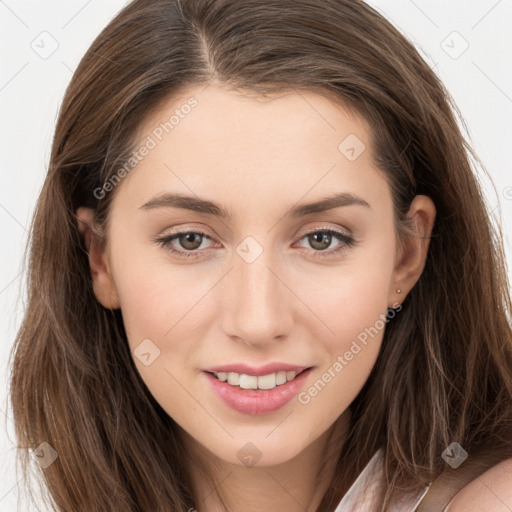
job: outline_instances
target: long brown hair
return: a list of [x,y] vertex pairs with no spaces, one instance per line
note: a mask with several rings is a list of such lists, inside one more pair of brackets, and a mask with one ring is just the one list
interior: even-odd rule
[[30,232],[26,312],[12,352],[11,397],[23,475],[27,474],[31,451],[46,441],[58,454],[57,460],[41,471],[51,504],[58,511],[187,511],[196,504],[179,427],[150,395],[132,360],[120,311],[103,309],[94,295],[85,245],[74,214],[79,206],[93,207],[98,225],[105,230],[113,193],[95,194],[117,172],[132,150],[139,124],[167,98],[193,85],[221,84],[265,93],[288,90],[316,92],[360,113],[371,125],[376,163],[385,174],[393,194],[396,229],[400,237],[409,236],[405,215],[415,194],[431,196],[438,211],[423,274],[402,305],[402,311],[387,325],[379,358],[367,382],[351,406],[353,412],[348,439],[341,447],[333,443],[329,456],[338,458],[335,475],[317,510],[332,511],[360,471],[379,447],[384,449],[388,488],[413,489],[445,473],[446,465],[440,453],[455,440],[471,455],[484,448],[500,453],[489,464],[512,455],[512,353],[511,304],[500,228],[492,222],[470,160],[475,159],[456,122],[460,116],[447,91],[413,46],[387,20],[360,0],[133,0],[108,24],[83,57],[68,87],[58,119],[48,172],[36,208]]

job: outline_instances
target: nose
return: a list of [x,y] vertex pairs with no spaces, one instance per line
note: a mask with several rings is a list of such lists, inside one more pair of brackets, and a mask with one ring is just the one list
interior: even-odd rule
[[220,293],[222,297],[222,326],[225,334],[233,339],[251,346],[261,348],[273,343],[278,339],[285,339],[293,327],[293,294],[289,287],[287,274],[278,263],[276,258],[272,258],[271,250],[264,250],[253,262],[248,262],[237,254],[234,255],[232,269],[223,281]]

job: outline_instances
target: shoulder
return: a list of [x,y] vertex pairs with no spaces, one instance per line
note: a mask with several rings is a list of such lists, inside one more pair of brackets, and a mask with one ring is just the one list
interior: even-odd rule
[[492,467],[463,487],[453,498],[445,509],[445,512],[480,512],[484,510],[487,512],[508,512],[512,510],[512,458],[509,458]]

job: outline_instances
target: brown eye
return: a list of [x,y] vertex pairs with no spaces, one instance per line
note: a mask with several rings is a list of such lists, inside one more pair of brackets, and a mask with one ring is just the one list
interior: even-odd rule
[[308,235],[308,241],[314,249],[319,250],[324,250],[328,248],[331,243],[332,239],[332,235],[325,232],[316,232]]
[[195,232],[189,232],[180,234],[176,237],[180,244],[180,246],[187,250],[195,250],[199,248],[201,244],[203,236],[202,234]]
[[174,234],[154,239],[155,242],[162,246],[165,250],[178,256],[187,258],[192,257],[199,257],[203,251],[199,249],[205,239],[209,240],[212,238],[203,232],[195,231],[182,231]]
[[[352,236],[337,230],[331,228],[329,229],[318,229],[307,233],[302,236],[301,239],[307,239],[308,244],[313,250],[313,256],[328,256],[338,252],[339,251],[356,244],[355,240]],[[338,247],[332,250],[326,251],[332,243],[333,239],[338,240],[340,243]]]

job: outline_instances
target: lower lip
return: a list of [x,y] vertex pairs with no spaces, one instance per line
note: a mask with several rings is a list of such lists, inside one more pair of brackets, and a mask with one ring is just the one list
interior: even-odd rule
[[259,415],[268,414],[276,411],[284,406],[288,403],[297,395],[304,384],[312,368],[304,371],[295,378],[285,384],[276,387],[270,390],[263,390],[243,389],[237,386],[233,386],[216,378],[210,373],[204,372],[209,382],[213,389],[223,401],[228,406],[241,413],[249,415]]

